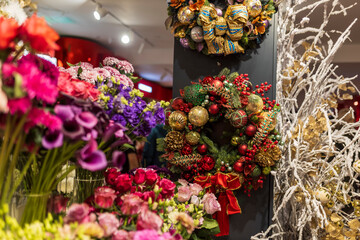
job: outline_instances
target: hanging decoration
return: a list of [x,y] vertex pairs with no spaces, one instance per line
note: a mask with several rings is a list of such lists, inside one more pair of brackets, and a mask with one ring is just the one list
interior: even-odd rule
[[[291,239],[295,240],[310,239],[339,240],[356,240],[360,238],[360,122],[354,120],[354,109],[358,108],[356,101],[351,107],[340,109],[340,103],[344,100],[350,100],[353,96],[360,95],[360,91],[355,84],[356,77],[345,77],[338,74],[338,66],[332,62],[338,50],[349,39],[351,27],[355,24],[356,20],[344,19],[348,12],[353,11],[351,3],[337,0],[311,1],[307,0],[284,1],[279,6],[278,20],[277,92],[276,98],[282,107],[278,123],[284,143],[283,159],[278,165],[278,169],[274,177],[274,212],[271,226],[263,232],[257,234],[250,239],[257,240],[276,239],[274,240]],[[336,25],[336,18],[340,16],[349,23],[345,30]],[[263,152],[254,161],[263,163]]]
[[165,23],[166,27],[171,30],[175,37],[180,39],[181,45],[185,48],[190,48],[206,54],[226,55],[243,53],[246,49],[256,47],[261,41],[268,29],[273,15],[277,10],[276,5],[274,0],[229,0],[225,1],[193,0],[168,0],[168,17]]
[[271,101],[265,94],[272,87],[267,82],[257,85],[253,89],[247,74],[230,73],[230,69],[223,69],[218,76],[207,76],[198,82],[186,87],[181,91],[182,97],[174,99],[166,114],[168,133],[164,139],[158,139],[159,146],[165,153],[162,157],[167,163],[172,172],[181,174],[186,180],[200,184],[204,188],[218,195],[222,210],[215,216],[219,223],[221,232],[218,236],[228,235],[229,231],[228,215],[237,213],[241,213],[240,207],[232,191],[242,188],[245,193],[249,195],[250,190],[261,188],[264,180],[271,170],[274,170],[281,157],[281,151],[278,145],[281,144],[281,137],[275,128],[277,115],[281,109],[275,100]]

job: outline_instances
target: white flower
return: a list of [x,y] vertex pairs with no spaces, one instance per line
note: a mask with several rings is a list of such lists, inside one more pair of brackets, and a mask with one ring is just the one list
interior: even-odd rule
[[67,193],[71,193],[74,189],[74,178],[72,177],[68,177],[64,179],[57,185],[57,190],[58,192]]

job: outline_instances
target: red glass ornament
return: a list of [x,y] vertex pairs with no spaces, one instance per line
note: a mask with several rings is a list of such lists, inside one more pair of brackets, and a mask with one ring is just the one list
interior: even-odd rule
[[242,162],[238,161],[234,164],[233,169],[237,172],[242,172],[244,169],[244,163]]
[[251,124],[247,126],[245,130],[245,134],[251,137],[252,136],[254,136],[257,130],[257,127],[253,125],[251,125]]
[[209,171],[213,169],[215,165],[215,161],[213,157],[206,155],[204,157],[203,155],[202,162],[202,167],[205,171]]
[[[213,80],[211,83],[211,85],[217,89],[219,89],[223,87],[223,82],[222,82],[219,80]],[[210,91],[210,94],[215,95],[216,95],[216,92],[212,91]]]
[[202,80],[202,84],[209,84],[214,80],[213,77],[209,76],[208,76],[204,77],[204,79]]
[[219,106],[220,105],[214,104],[210,106],[208,110],[210,114],[214,115],[218,113],[220,109]]
[[172,101],[171,106],[174,110],[179,110],[179,109],[184,107],[184,102],[183,98],[177,97],[179,98],[176,98]]
[[208,148],[206,144],[202,144],[198,146],[197,149],[198,152],[203,155],[206,154],[206,153],[208,149]]
[[238,146],[238,150],[241,155],[245,155],[247,150],[247,145],[246,144],[242,144]]
[[182,148],[181,153],[184,155],[190,155],[192,152],[193,151],[191,146],[190,145],[186,145]]

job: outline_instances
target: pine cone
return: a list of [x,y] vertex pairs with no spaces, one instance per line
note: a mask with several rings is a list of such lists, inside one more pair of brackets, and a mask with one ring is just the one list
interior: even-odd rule
[[268,148],[266,152],[262,148],[255,156],[255,162],[256,162],[262,167],[270,167],[274,165],[281,157],[281,151],[278,146],[273,147],[275,148]]
[[184,144],[183,135],[183,134],[177,131],[171,131],[166,135],[165,140],[164,138],[167,148],[170,149],[172,151],[174,151],[182,149]]

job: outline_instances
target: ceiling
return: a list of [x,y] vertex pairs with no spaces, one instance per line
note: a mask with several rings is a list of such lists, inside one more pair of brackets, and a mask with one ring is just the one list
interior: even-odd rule
[[[130,30],[109,14],[99,21],[95,19],[93,15],[96,5],[92,0],[63,0],[59,1],[49,0],[38,0],[38,15],[45,17],[51,27],[52,27],[61,35],[68,35],[88,38],[97,41],[111,49],[117,55],[126,58],[133,64],[137,73],[142,77],[149,80],[157,82],[164,86],[168,87],[172,87],[173,45],[173,37],[165,28],[164,22],[167,17],[167,2],[163,0],[97,0],[103,8],[109,11],[121,21],[133,30]],[[129,35],[131,40],[129,44],[123,44],[120,39],[124,33]],[[141,37],[137,36],[137,32]]]
[[[142,77],[149,80],[157,82],[164,86],[171,87],[173,79],[172,75],[173,57],[173,38],[170,32],[165,29],[164,22],[167,17],[167,4],[165,0],[96,0],[105,9],[109,11],[122,22],[134,31],[131,31],[112,16],[108,15],[98,21],[93,17],[93,12],[96,6],[93,0],[37,0],[40,16],[44,16],[52,27],[62,35],[69,35],[89,38],[101,43],[111,49],[116,55],[121,56],[129,60],[134,66],[137,73]],[[335,62],[360,62],[360,54],[353,54],[360,52],[360,24],[359,20],[353,28],[351,37],[353,42],[347,41],[344,46],[336,56]],[[348,16],[336,15],[331,23],[330,28],[340,30],[345,30],[352,20],[360,16],[360,4],[349,10]],[[314,26],[319,25],[322,21],[322,10],[314,13],[311,17]],[[124,33],[129,34],[131,39],[130,43],[126,45],[122,44],[120,40]],[[345,7],[356,1],[354,0],[341,0]],[[143,43],[145,48],[139,52]],[[136,32],[142,36],[137,36]],[[306,2],[316,1],[310,0]]]

